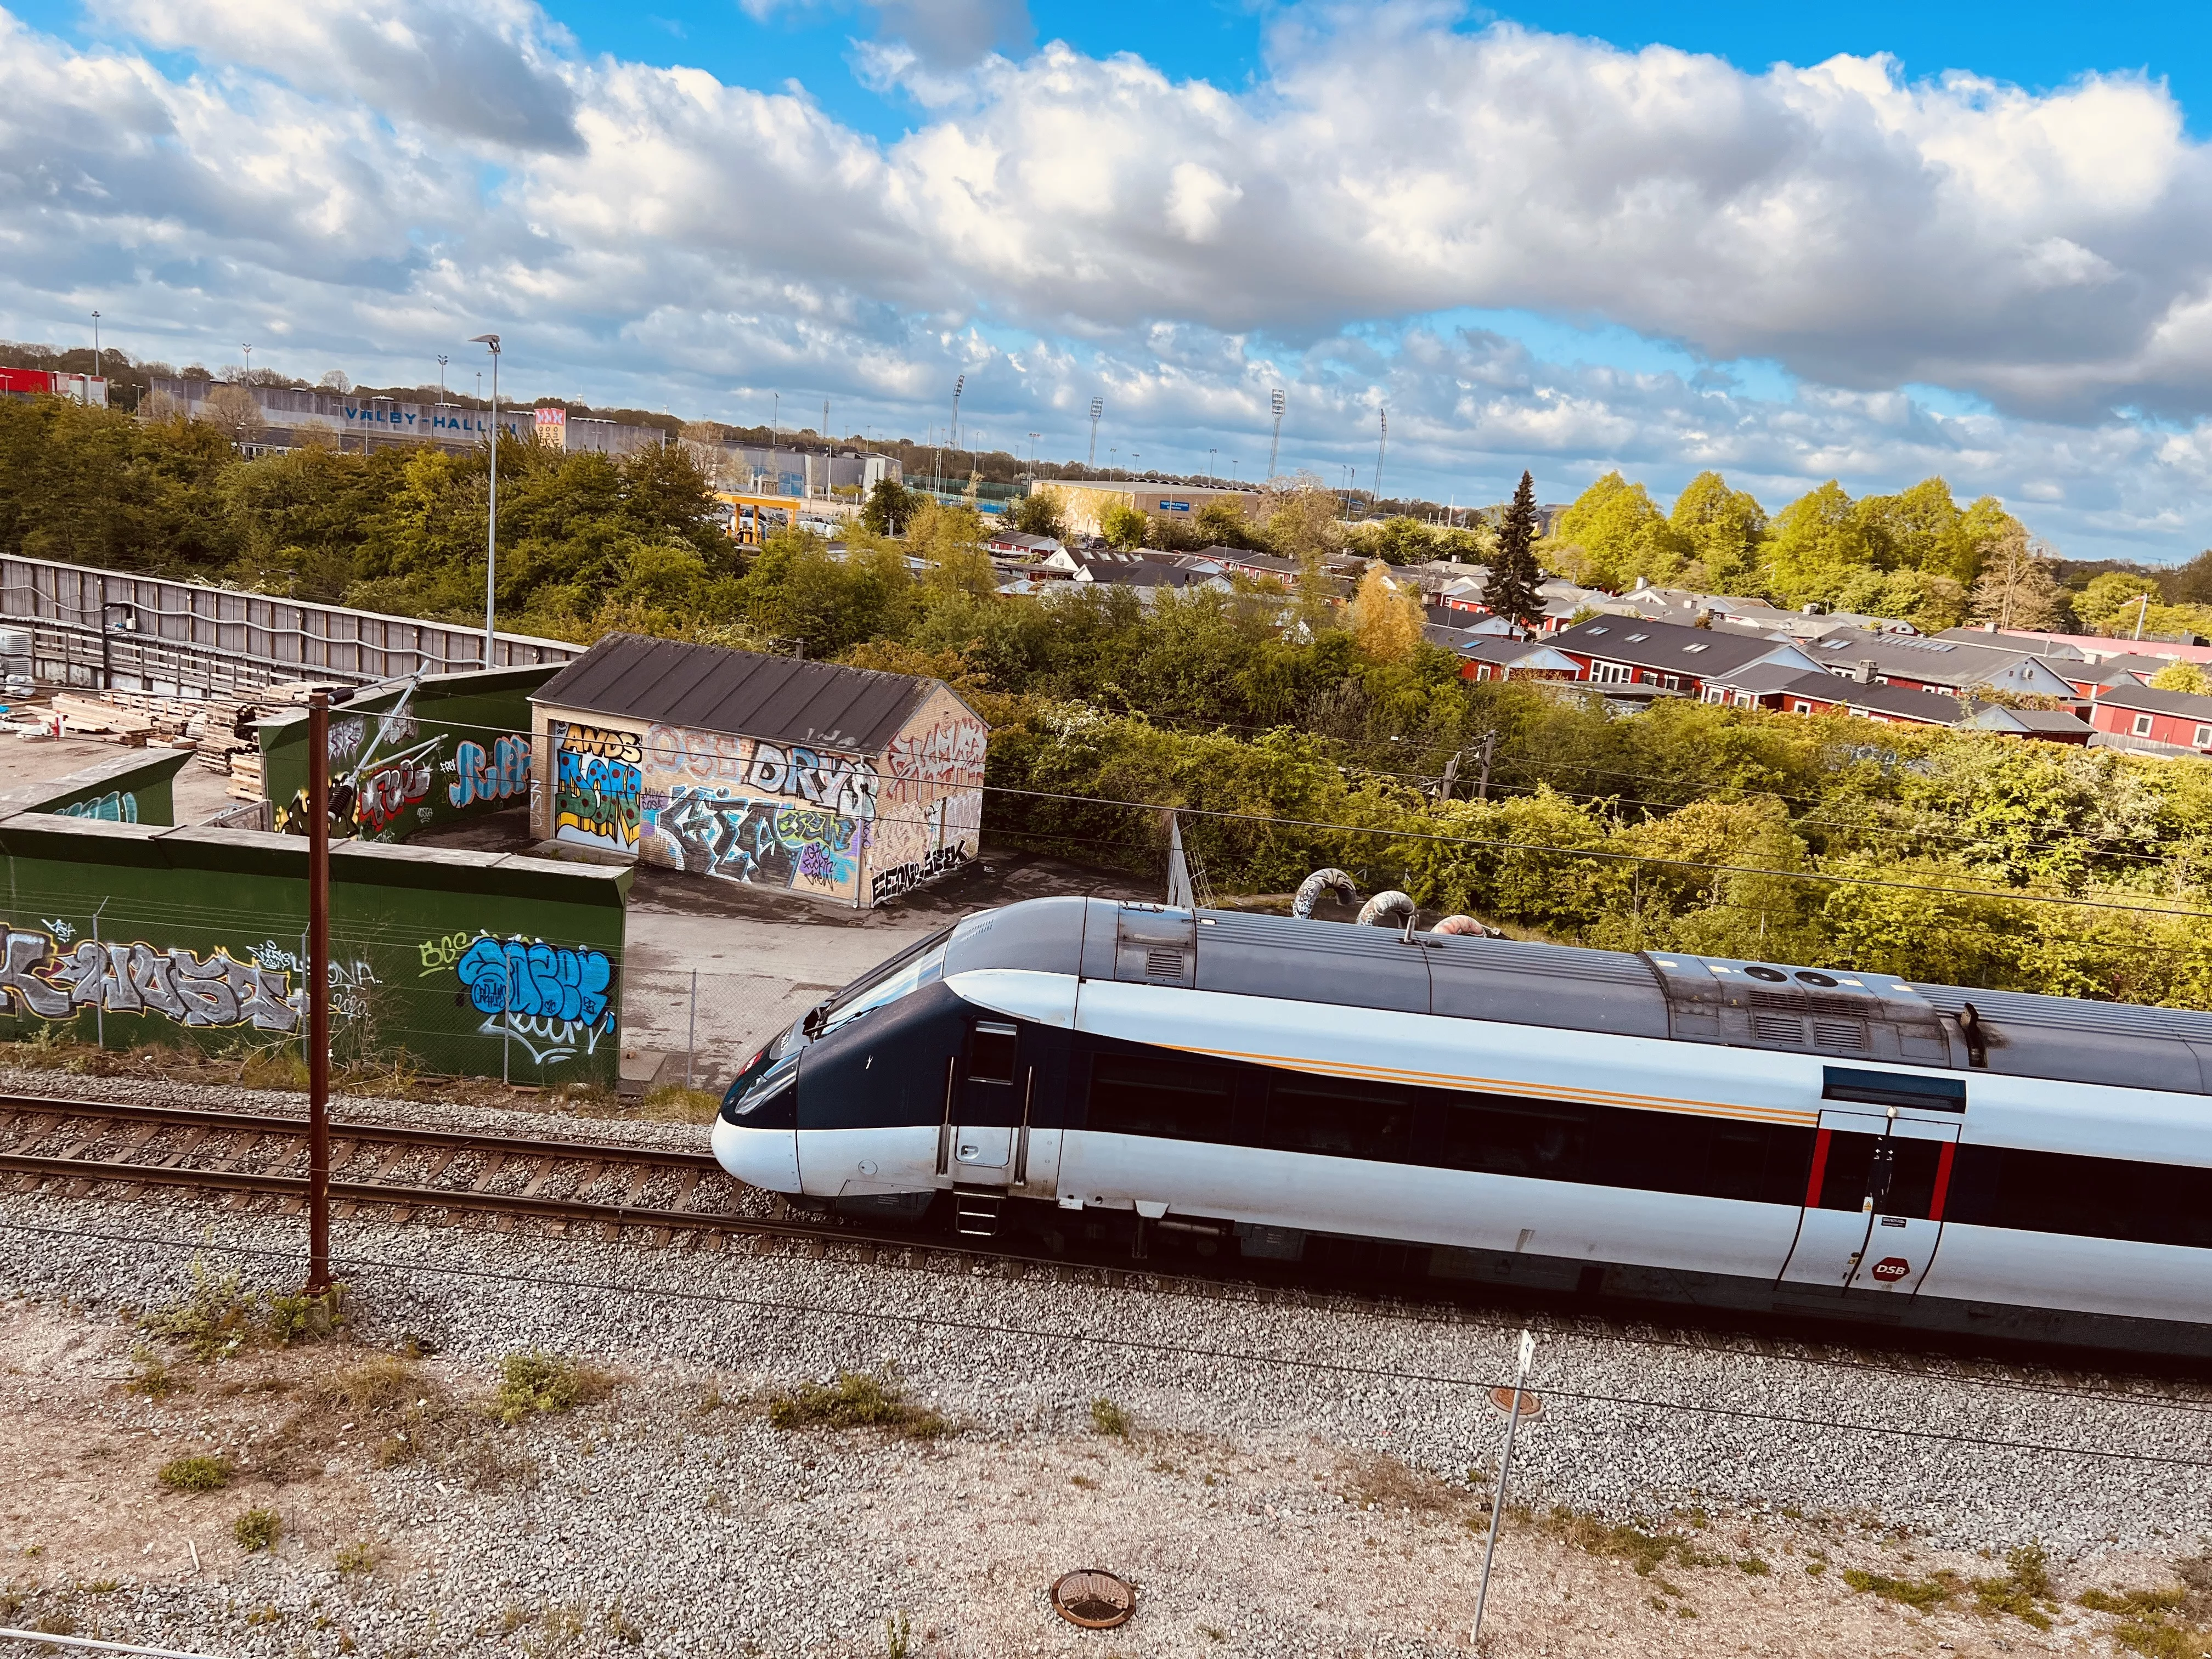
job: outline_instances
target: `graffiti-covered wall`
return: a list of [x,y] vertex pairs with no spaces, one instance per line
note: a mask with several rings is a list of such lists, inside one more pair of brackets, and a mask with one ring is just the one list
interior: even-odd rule
[[539,836],[631,855],[662,868],[814,894],[866,907],[898,895],[974,856],[979,842],[986,726],[951,692],[940,687],[924,700],[882,754],[859,755],[642,721],[627,724],[608,714],[539,708],[540,744],[551,780],[539,801]]
[[[0,926],[0,1037],[21,1037],[58,1026],[111,1048],[187,1042],[221,1051],[298,1044],[305,1024],[306,846],[297,839],[256,833],[21,815],[0,820],[9,876]],[[347,844],[332,847],[331,928],[332,1053],[342,1062],[388,1063],[405,1056],[431,1073],[615,1085],[619,1072],[617,1018],[629,872],[474,853]]]
[[[329,721],[332,786],[350,786],[355,832],[359,839],[394,842],[433,824],[489,811],[527,805],[533,769],[529,696],[558,670],[550,665],[427,677],[414,684],[379,690],[333,708]],[[265,793],[277,829],[289,831],[298,823],[307,781],[306,714],[286,708],[260,722]]]
[[194,756],[190,749],[129,750],[60,778],[15,786],[0,792],[0,817],[13,812],[46,813],[134,824],[166,825],[174,822],[174,776]]

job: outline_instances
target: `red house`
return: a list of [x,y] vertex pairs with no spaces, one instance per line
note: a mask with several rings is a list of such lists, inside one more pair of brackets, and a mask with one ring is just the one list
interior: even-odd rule
[[2160,690],[2143,684],[2123,684],[2102,688],[2084,712],[2102,745],[2166,754],[2212,754],[2212,696]]

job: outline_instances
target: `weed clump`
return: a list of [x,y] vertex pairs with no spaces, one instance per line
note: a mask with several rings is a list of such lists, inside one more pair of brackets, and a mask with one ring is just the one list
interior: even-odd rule
[[227,1487],[234,1475],[233,1467],[227,1459],[216,1455],[191,1455],[172,1459],[160,1469],[157,1478],[161,1484],[179,1491],[193,1493],[207,1493]]
[[1922,1579],[1900,1578],[1857,1569],[1845,1569],[1843,1577],[1852,1590],[1927,1611],[1971,1594],[1976,1610],[1989,1617],[2014,1616],[2039,1630],[2049,1630],[2052,1624],[2047,1610],[2053,1606],[2046,1552],[2038,1544],[2028,1544],[2008,1552],[2006,1575],[1965,1579],[1949,1571],[1939,1571]]
[[128,1391],[140,1394],[157,1401],[187,1389],[190,1385],[176,1376],[168,1363],[148,1344],[138,1343],[131,1348],[132,1374],[123,1385]]
[[1340,1457],[1336,1469],[1338,1494],[1356,1505],[1383,1510],[1405,1510],[1431,1516],[1454,1512],[1474,1502],[1476,1496],[1472,1491],[1421,1471],[1386,1453],[1357,1453]]
[[535,1415],[565,1412],[605,1397],[612,1390],[613,1380],[606,1372],[567,1357],[533,1351],[507,1354],[502,1364],[501,1380],[492,1399],[490,1412],[504,1426],[515,1427]]
[[380,1557],[378,1547],[374,1542],[361,1540],[341,1546],[335,1553],[334,1564],[340,1573],[346,1575],[365,1575],[374,1571]]
[[2078,1598],[2079,1604],[2090,1610],[2121,1615],[2124,1621],[2112,1633],[2121,1645],[2149,1659],[2197,1659],[2212,1650],[2212,1550],[2175,1562],[2179,1585],[2162,1589],[2089,1590]]
[[1110,1399],[1101,1397],[1090,1402],[1089,1413],[1093,1431],[1104,1436],[1127,1439],[1131,1431],[1131,1422],[1127,1412]]
[[182,1297],[141,1316],[139,1327],[148,1334],[177,1344],[196,1359],[206,1364],[228,1358],[252,1342],[264,1342],[279,1347],[327,1333],[341,1323],[338,1289],[323,1296],[267,1293],[247,1286],[236,1269],[216,1276],[197,1256],[191,1264],[192,1286]]
[[1670,1559],[1686,1568],[1725,1565],[1729,1558],[1696,1549],[1685,1535],[1667,1532],[1650,1532],[1631,1522],[1613,1522],[1559,1505],[1543,1520],[1545,1529],[1572,1546],[1595,1556],[1626,1561],[1639,1576],[1649,1577]]
[[272,1549],[281,1535],[282,1523],[276,1510],[256,1506],[245,1511],[233,1522],[234,1538],[240,1549],[248,1553]]
[[892,1379],[878,1374],[841,1371],[830,1384],[805,1384],[769,1399],[768,1413],[771,1425],[787,1431],[806,1428],[881,1428],[908,1439],[933,1439],[951,1431],[951,1423],[935,1409],[908,1401],[904,1389]]
[[647,1091],[641,1103],[637,1115],[644,1121],[669,1122],[704,1123],[712,1121],[722,1102],[720,1093],[678,1085],[665,1085]]
[[1954,1574],[1943,1571],[1923,1579],[1908,1579],[1847,1568],[1842,1577],[1854,1591],[1870,1595],[1924,1612],[1946,1603],[1962,1588],[1962,1581]]

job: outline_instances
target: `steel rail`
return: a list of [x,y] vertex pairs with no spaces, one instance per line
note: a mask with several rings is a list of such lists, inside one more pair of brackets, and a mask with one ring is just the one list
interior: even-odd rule
[[[350,1121],[333,1121],[330,1127],[333,1139],[374,1139],[459,1150],[635,1163],[646,1161],[720,1173],[722,1169],[712,1153],[620,1143],[586,1142],[550,1137],[540,1139]],[[153,1121],[223,1131],[254,1131],[264,1133],[306,1135],[307,1118],[20,1095],[0,1095],[0,1112],[22,1111],[55,1117],[113,1118],[139,1121]]]
[[[749,1216],[708,1210],[681,1210],[490,1191],[332,1180],[332,1200],[404,1210],[527,1216],[546,1220],[771,1240],[802,1246],[818,1255],[835,1244],[860,1249],[865,1261],[909,1255],[923,1271],[937,1258],[957,1272],[1043,1269],[1057,1279],[1072,1273],[1097,1273],[1102,1284],[1219,1300],[1255,1293],[1261,1300],[1443,1323],[1478,1314],[1503,1318],[1492,1304],[1309,1282],[1287,1273],[1255,1274],[1248,1261],[1233,1275],[1193,1263],[1099,1259],[963,1236],[859,1227],[840,1219]],[[1655,1321],[1656,1310],[1613,1315],[1577,1311],[1562,1329],[1594,1321],[1613,1338],[1903,1376],[1927,1376],[2048,1396],[2120,1400],[2199,1413],[2212,1408],[2206,1400],[2088,1381],[2118,1364],[2136,1372],[2157,1370],[2154,1356],[2069,1356],[2075,1364],[1968,1355],[1942,1348],[1927,1353],[1864,1348],[1795,1330],[1763,1332],[1755,1322],[1715,1333],[1693,1322],[1674,1328]],[[531,1161],[664,1166],[726,1175],[712,1155],[637,1146],[349,1122],[331,1124],[333,1139],[407,1144]],[[210,1189],[306,1200],[306,1176],[106,1161],[95,1157],[0,1152],[0,1174],[87,1183]],[[147,1121],[204,1129],[211,1136],[241,1131],[306,1140],[305,1118],[40,1096],[0,1095],[0,1115],[13,1110],[63,1119]]]

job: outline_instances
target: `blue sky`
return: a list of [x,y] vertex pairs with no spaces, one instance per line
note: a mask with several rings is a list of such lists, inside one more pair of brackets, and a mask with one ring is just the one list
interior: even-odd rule
[[516,387],[745,422],[832,403],[837,427],[925,435],[964,373],[963,423],[998,445],[1079,455],[1091,396],[1107,399],[1099,449],[1180,470],[1263,465],[1270,391],[1286,390],[1284,465],[1370,483],[1382,410],[1391,419],[1385,485],[1462,501],[1496,499],[1527,466],[1553,500],[1618,467],[1664,499],[1708,466],[1777,506],[1831,476],[1862,494],[1942,473],[1961,496],[1995,493],[2063,552],[2172,560],[2212,541],[2212,168],[2198,132],[2212,98],[2208,15],[2180,8],[1863,4],[1846,9],[1568,0],[1489,12],[1415,0],[1373,6],[1036,0],[0,0],[0,52],[49,100],[0,112],[1,234],[43,256],[0,269],[0,333],[65,341],[98,305],[112,341],[143,356],[221,366],[252,337],[257,363],[386,383],[434,377],[435,353],[496,326]]

